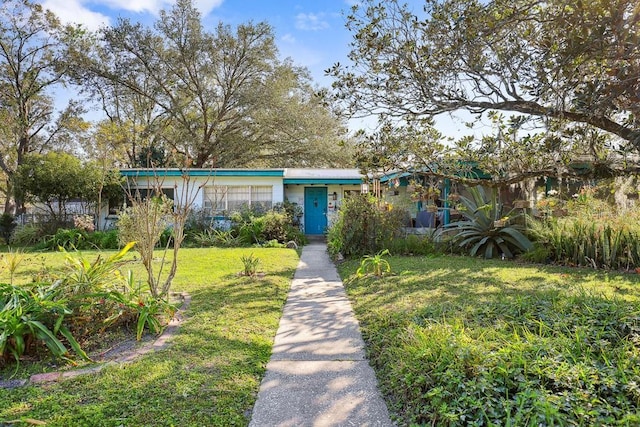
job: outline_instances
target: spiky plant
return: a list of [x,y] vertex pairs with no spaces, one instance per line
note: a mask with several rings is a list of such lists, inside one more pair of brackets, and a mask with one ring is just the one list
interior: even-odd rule
[[485,258],[492,258],[503,255],[507,258],[512,258],[517,253],[521,253],[532,249],[533,245],[523,232],[524,228],[523,224],[524,214],[513,209],[504,215],[503,210],[503,205],[498,202],[495,190],[489,194],[481,187],[469,187],[469,197],[460,196],[461,212],[463,220],[449,224],[440,231],[452,236],[453,242],[462,248],[468,248],[470,256],[477,256],[482,254]]

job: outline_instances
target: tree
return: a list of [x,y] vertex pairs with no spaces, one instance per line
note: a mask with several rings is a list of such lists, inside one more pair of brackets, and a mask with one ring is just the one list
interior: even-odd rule
[[62,83],[68,71],[63,40],[67,41],[79,35],[79,29],[71,27],[62,27],[54,15],[28,0],[5,0],[0,12],[0,166],[6,181],[4,190],[6,197],[5,212],[21,209],[22,201],[18,199],[13,204],[12,177],[29,153],[42,151],[57,144],[72,145],[75,133],[85,131],[88,125],[78,117],[82,110],[78,104],[72,103],[56,117],[53,100],[48,91]]
[[[135,248],[140,254],[142,263],[147,273],[147,281],[151,295],[156,299],[168,299],[168,294],[178,269],[178,254],[185,237],[184,229],[195,202],[208,180],[200,184],[194,183],[185,167],[180,180],[174,182],[174,199],[170,200],[162,193],[163,183],[157,175],[154,182],[150,182],[144,193],[138,188],[127,188],[127,195],[131,205],[120,214],[117,225],[119,230],[119,237],[123,244],[135,241]],[[167,242],[162,259],[159,271],[154,270],[154,251],[163,234],[167,229],[171,229],[171,240]],[[169,271],[165,277],[161,276],[170,243],[172,243]]]
[[79,199],[88,204],[97,202],[99,195],[106,188],[113,188],[114,182],[118,182],[113,176],[110,180],[103,177],[100,168],[91,163],[83,164],[78,158],[66,153],[49,152],[45,154],[30,154],[26,156],[14,175],[14,184],[16,193],[22,200],[38,202],[44,204],[54,223],[64,223],[67,205],[71,200]]
[[[396,0],[381,2],[369,0],[353,8],[347,26],[355,33],[350,56],[354,66],[336,65],[328,71],[337,79],[334,85],[335,95],[343,101],[351,114],[381,114],[387,130],[411,133],[429,127],[431,117],[464,109],[478,116],[493,111],[495,135],[476,141],[468,139],[448,144],[451,152],[485,160],[516,161],[512,168],[502,167],[502,171],[524,171],[515,167],[519,163],[531,163],[524,172],[534,175],[560,168],[562,173],[571,173],[570,159],[579,155],[615,171],[606,173],[627,173],[637,171],[637,166],[622,154],[612,166],[611,150],[640,149],[640,8],[636,1],[626,0],[583,2],[579,0],[554,0],[546,2],[535,0],[425,0],[424,13],[416,14]],[[521,179],[504,173],[505,181]],[[445,140],[440,136],[434,144],[442,144]]]
[[[121,134],[130,136],[128,153],[131,164],[139,160],[141,154],[153,154],[152,149],[164,151],[162,166],[181,165],[189,158],[192,167],[236,167],[251,164],[271,165],[275,158],[279,160],[293,156],[318,164],[331,163],[326,154],[340,151],[317,149],[330,143],[336,146],[345,128],[339,119],[315,96],[306,71],[279,59],[272,28],[267,23],[243,24],[234,29],[227,25],[219,24],[210,32],[204,28],[199,14],[190,0],[180,0],[168,11],[162,11],[153,29],[121,19],[115,26],[103,29],[93,52],[87,58],[78,48],[73,52],[78,64],[76,77],[88,87],[95,88],[94,95],[100,97],[111,121],[117,126],[132,130]],[[283,120],[279,109],[286,108],[296,119]],[[318,128],[315,123],[325,123],[326,127]]]

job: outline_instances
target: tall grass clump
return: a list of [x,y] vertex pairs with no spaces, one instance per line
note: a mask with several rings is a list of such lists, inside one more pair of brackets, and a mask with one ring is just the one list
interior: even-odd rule
[[594,197],[592,191],[584,188],[574,201],[567,202],[567,217],[552,217],[533,223],[531,231],[538,248],[547,248],[543,251],[537,250],[538,255],[558,264],[609,269],[635,269],[640,267],[640,212],[636,209],[619,210],[605,202]]

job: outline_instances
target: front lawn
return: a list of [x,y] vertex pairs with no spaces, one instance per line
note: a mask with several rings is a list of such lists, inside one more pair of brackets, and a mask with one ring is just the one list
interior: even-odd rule
[[431,258],[407,257],[388,257],[393,273],[380,279],[371,276],[357,277],[358,261],[341,264],[340,270],[368,346],[368,354],[390,408],[400,425],[499,425],[522,426],[557,425],[640,425],[640,276],[580,269],[564,269],[450,256]]
[[[130,364],[105,368],[101,373],[44,386],[30,386],[9,390],[0,390],[0,425],[16,420],[44,420],[48,426],[129,426],[156,425],[161,426],[246,425],[269,356],[281,313],[298,259],[296,251],[288,249],[181,249],[180,264],[173,291],[188,291],[193,298],[186,320],[169,349],[145,356]],[[62,262],[63,257],[56,253],[28,254],[29,262],[21,265],[13,281],[18,283],[37,273],[44,266]],[[265,277],[251,278],[236,275],[244,269],[240,258],[252,254],[261,260],[257,270],[266,272]],[[4,269],[0,280],[7,281],[8,273]],[[136,266],[136,276],[142,278],[142,270]],[[86,257],[92,259],[96,254],[85,252]]]

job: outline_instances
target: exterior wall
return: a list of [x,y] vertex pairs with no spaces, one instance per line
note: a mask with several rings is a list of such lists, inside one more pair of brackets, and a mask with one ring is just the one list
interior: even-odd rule
[[[305,187],[326,187],[328,192],[328,205],[327,214],[329,227],[337,217],[337,212],[342,203],[345,195],[345,191],[352,191],[358,193],[360,192],[360,185],[316,185],[294,184],[286,184],[284,187],[284,193],[285,199],[300,206],[304,211],[304,191]],[[304,225],[305,217],[303,211],[303,216],[301,220],[301,227],[304,231]],[[333,200],[333,194],[335,191],[337,200]]]
[[[287,200],[300,206],[304,211],[304,203],[305,187],[327,188],[327,221],[330,226],[337,216],[337,212],[344,199],[346,192],[360,193],[360,184],[351,182],[359,182],[361,177],[356,169],[304,169],[284,170],[283,176],[273,175],[274,170],[266,170],[260,176],[261,171],[226,169],[224,175],[214,176],[198,175],[197,171],[189,179],[190,192],[189,197],[194,199],[194,208],[202,208],[204,204],[204,191],[201,187],[219,185],[236,185],[240,186],[249,185],[272,186],[272,200],[274,204]],[[139,188],[147,188],[160,185],[163,189],[173,189],[174,200],[179,203],[181,197],[185,196],[184,182],[181,176],[172,176],[171,173],[157,178],[136,175],[135,170],[126,175]],[[112,227],[117,219],[116,215],[108,215],[108,209],[106,206],[100,215],[99,224],[100,229]],[[308,182],[302,183],[283,183],[288,179]],[[304,231],[304,212],[301,226]]]
[[[194,208],[201,208],[204,204],[204,193],[200,187],[219,185],[219,186],[230,185],[257,185],[272,186],[272,200],[274,204],[284,201],[284,191],[282,177],[262,176],[220,176],[216,177],[199,177],[192,177],[189,186],[193,189],[189,195],[186,194],[185,183],[181,177],[167,177],[160,180],[161,188],[174,188],[174,200],[178,202],[187,196],[192,196],[194,199]],[[149,184],[156,185],[155,178],[140,177],[136,179],[138,188],[147,188]]]

